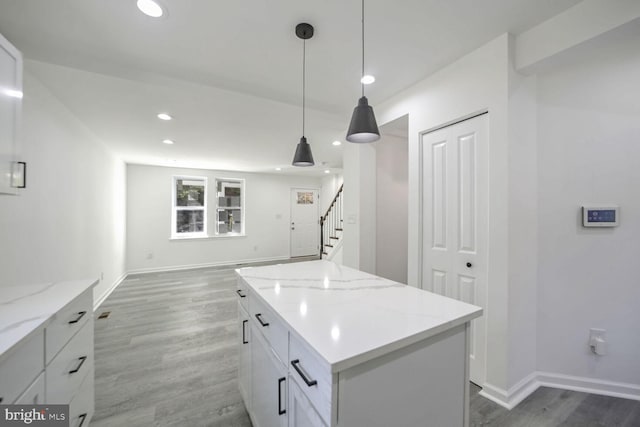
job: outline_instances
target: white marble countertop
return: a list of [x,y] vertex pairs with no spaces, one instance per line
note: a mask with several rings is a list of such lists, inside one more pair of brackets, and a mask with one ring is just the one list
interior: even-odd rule
[[53,315],[88,289],[97,285],[98,280],[79,280],[73,281],[47,283],[36,285],[0,287],[0,362],[9,354],[12,348],[42,328],[46,327]]
[[304,340],[331,366],[332,372],[337,372],[435,335],[474,319],[482,314],[482,308],[326,261],[307,262],[258,267],[249,267],[236,270],[237,274],[267,303],[271,306],[298,336]]

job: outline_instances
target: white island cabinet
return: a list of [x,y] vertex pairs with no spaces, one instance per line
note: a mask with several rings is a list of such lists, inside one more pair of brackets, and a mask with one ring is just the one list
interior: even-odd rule
[[309,262],[237,269],[241,355],[239,368],[241,393],[253,424],[257,427],[284,426],[294,427],[321,426],[369,427],[384,426],[462,427],[468,425],[469,343],[470,321],[482,314],[481,308],[325,261]]

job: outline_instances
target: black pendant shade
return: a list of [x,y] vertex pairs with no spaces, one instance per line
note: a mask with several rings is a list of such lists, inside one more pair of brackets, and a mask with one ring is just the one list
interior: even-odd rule
[[359,100],[357,105],[354,109],[346,138],[349,142],[358,143],[365,143],[377,141],[380,137],[380,135],[374,113],[373,109],[368,103],[366,96],[362,96]]
[[310,145],[307,142],[306,137],[302,136],[297,146],[292,164],[294,166],[314,166],[314,160],[312,154]]
[[[376,141],[380,139],[380,135],[373,109],[368,103],[368,100],[364,94],[364,82],[361,78],[362,96],[358,101],[358,105],[354,109],[350,124],[347,133],[346,140],[353,143],[367,143]],[[361,77],[364,78],[365,72],[365,43],[364,0],[361,0],[362,11],[361,20],[362,24],[361,28],[362,34],[362,72]]]
[[313,26],[307,23],[301,23],[296,26],[295,32],[297,37],[303,40],[303,72],[302,78],[303,82],[302,99],[302,136],[296,148],[292,164],[293,166],[304,167],[314,166],[314,161],[311,149],[304,134],[305,132],[305,100],[306,78],[306,45],[305,41],[309,39],[313,36],[314,32]]

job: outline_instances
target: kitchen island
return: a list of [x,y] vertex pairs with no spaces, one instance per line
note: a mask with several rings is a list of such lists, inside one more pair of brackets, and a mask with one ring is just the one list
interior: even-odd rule
[[239,387],[254,426],[444,426],[451,427],[468,425],[468,348],[470,321],[482,314],[481,308],[326,261],[308,262],[238,269],[239,357]]

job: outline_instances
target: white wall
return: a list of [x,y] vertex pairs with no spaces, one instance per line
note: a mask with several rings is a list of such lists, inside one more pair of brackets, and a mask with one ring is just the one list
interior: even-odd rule
[[[640,105],[638,95],[640,91],[640,54],[637,47],[640,40],[639,36],[615,40],[609,45],[594,49],[584,58],[538,76],[539,216],[538,362],[539,370],[600,380],[636,384],[636,392],[640,397],[640,304],[640,282],[636,271],[640,254]],[[621,223],[618,228],[588,229],[582,228],[579,209],[584,203],[612,203],[620,206]],[[610,353],[602,357],[591,354],[588,347],[589,328],[605,328]]]
[[374,274],[376,270],[376,211],[375,198],[376,184],[375,147],[371,144],[346,143],[343,151],[344,195],[344,203],[343,208],[344,220],[343,247],[342,258],[344,265]]
[[407,171],[408,157],[408,139],[385,134],[382,128],[382,135],[380,140],[374,144],[376,153],[376,274],[383,277],[402,283],[407,283],[408,213],[408,175]]
[[509,74],[509,121],[508,125],[509,137],[509,171],[508,266],[508,341],[510,365],[509,369],[510,387],[536,370],[536,349],[537,295],[537,257],[538,215],[537,198],[538,194],[537,179],[537,166],[536,76],[524,77],[511,68]]
[[0,285],[4,286],[99,277],[104,272],[104,279],[94,291],[94,300],[98,300],[124,275],[125,227],[125,165],[108,151],[39,81],[29,74],[27,66],[25,74],[22,135],[22,157],[27,163],[27,187],[18,197],[0,195]]
[[[267,174],[258,174],[134,165],[127,165],[127,268],[129,272],[157,270],[288,258],[290,254],[290,189],[295,187],[320,189],[320,178]],[[216,237],[197,239],[170,240],[172,179],[174,175],[207,176],[210,192],[215,184],[215,178],[245,178],[245,225],[246,237]],[[211,205],[209,218],[214,218]]]
[[[420,198],[421,190],[419,133],[475,112],[489,110],[490,130],[489,160],[491,165],[489,172],[490,199],[489,240],[490,259],[489,264],[488,309],[485,313],[488,333],[487,385],[504,396],[512,384],[520,380],[509,375],[510,366],[519,362],[508,358],[508,207],[509,156],[508,137],[508,97],[510,38],[505,34],[380,105],[374,105],[380,126],[405,115],[409,116],[408,169],[408,284],[420,287],[421,265],[421,213]],[[349,223],[349,214],[360,220],[365,220],[368,195],[375,193],[375,157],[366,152],[373,149],[363,144],[349,144],[344,150],[345,201],[347,219],[344,244],[344,260],[346,265],[362,268],[362,247],[376,247],[365,240],[369,238],[362,223],[359,227]],[[374,177],[367,176],[373,171]]]

